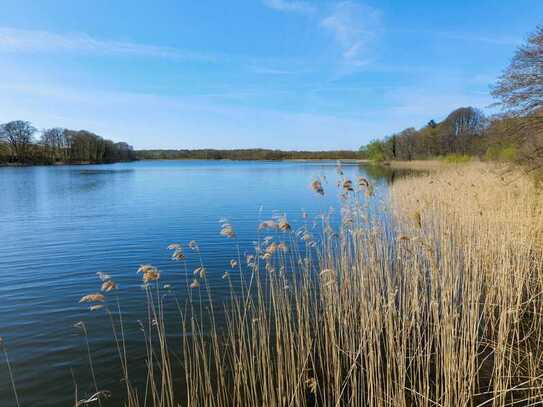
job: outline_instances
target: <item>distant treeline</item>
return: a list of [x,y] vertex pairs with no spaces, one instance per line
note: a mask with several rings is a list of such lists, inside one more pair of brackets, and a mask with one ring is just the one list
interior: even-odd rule
[[509,66],[500,77],[492,90],[492,95],[500,101],[495,104],[503,109],[503,114],[487,117],[478,109],[471,107],[462,107],[453,111],[441,122],[430,121],[421,129],[409,128],[380,140],[375,140],[360,148],[362,156],[375,161],[392,160],[408,160],[441,157],[456,159],[468,158],[472,156],[495,160],[514,161],[529,165],[534,170],[543,168],[543,26],[540,26],[516,52]]
[[143,160],[156,159],[186,159],[219,160],[223,159],[236,160],[275,160],[298,159],[360,159],[360,152],[356,151],[343,150],[333,151],[288,151],[264,149],[239,149],[227,150],[205,149],[198,149],[196,150],[136,150],[136,157]]
[[133,147],[123,142],[116,142],[106,139],[86,130],[72,130],[60,128],[46,129],[40,132],[40,138],[35,138],[39,131],[28,121],[17,120],[0,125],[0,163],[27,164],[83,163],[107,163],[136,160]]
[[498,115],[487,118],[481,111],[472,107],[463,107],[453,111],[443,121],[438,123],[432,120],[421,129],[409,128],[380,140],[375,140],[361,148],[361,156],[375,161],[398,160],[411,160],[453,156],[459,157],[466,156],[477,156],[484,159],[494,160],[513,161],[517,159],[527,159],[537,151],[537,145],[543,141],[542,122],[543,116],[535,114],[529,117],[521,117],[509,115]]

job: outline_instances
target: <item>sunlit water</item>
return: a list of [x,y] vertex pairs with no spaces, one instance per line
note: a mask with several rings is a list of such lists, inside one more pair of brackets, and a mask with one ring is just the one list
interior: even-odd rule
[[[173,242],[186,244],[193,239],[199,242],[210,283],[218,296],[225,292],[226,284],[221,277],[237,253],[236,243],[219,235],[219,219],[226,217],[235,228],[241,252],[249,251],[256,237],[259,221],[284,213],[294,228],[303,223],[302,209],[309,213],[309,219],[338,206],[336,162],[277,162],[147,161],[112,165],[12,168],[0,168],[0,336],[4,338],[12,365],[21,406],[73,406],[76,386],[80,399],[93,393],[84,339],[73,325],[80,320],[87,324],[99,389],[120,390],[119,364],[114,348],[110,325],[104,312],[90,312],[87,306],[78,303],[80,296],[100,290],[96,272],[107,272],[118,282],[120,289],[118,293],[125,321],[131,358],[144,355],[144,350],[137,320],[144,317],[144,294],[136,270],[140,264],[150,263],[159,267],[162,272],[161,284],[170,284],[173,289],[187,287],[187,273],[179,263],[171,261],[167,245]],[[347,177],[366,176],[376,184],[378,198],[386,196],[389,177],[358,165],[343,165]],[[3,357],[0,366],[0,406],[16,406]],[[325,176],[326,195],[320,196],[310,189],[310,182],[318,176]],[[187,249],[187,271],[199,266],[197,257]],[[143,380],[134,372],[135,380]]]

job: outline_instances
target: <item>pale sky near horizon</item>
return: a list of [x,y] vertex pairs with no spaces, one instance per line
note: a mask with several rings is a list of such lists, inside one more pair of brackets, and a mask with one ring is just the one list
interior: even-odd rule
[[543,0],[496,1],[403,1],[397,0],[339,1],[267,0],[223,1],[35,0],[0,0],[0,123],[16,119],[30,120],[37,128],[58,127],[90,130],[110,139],[126,141],[138,148],[208,148],[355,149],[373,139],[413,126],[419,128],[431,119],[440,120],[456,107],[472,105],[484,109],[493,102],[488,89],[508,63],[515,50],[543,19]]

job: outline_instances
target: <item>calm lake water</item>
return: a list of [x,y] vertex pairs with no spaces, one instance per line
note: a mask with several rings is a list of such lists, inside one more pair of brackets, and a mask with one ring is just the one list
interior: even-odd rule
[[[109,165],[15,168],[0,168],[0,332],[9,353],[22,406],[73,406],[75,382],[81,399],[93,393],[84,339],[73,325],[81,320],[87,324],[99,388],[115,391],[120,385],[119,365],[113,346],[110,324],[104,312],[89,313],[88,307],[78,303],[80,296],[99,291],[98,271],[110,274],[120,286],[118,294],[127,328],[128,346],[134,359],[143,354],[143,344],[137,321],[145,315],[141,277],[135,273],[140,264],[151,263],[162,270],[161,284],[170,284],[174,289],[186,287],[187,276],[178,263],[171,261],[167,245],[173,242],[186,244],[194,238],[200,245],[210,282],[219,296],[227,287],[221,277],[238,251],[233,242],[219,235],[219,219],[226,217],[235,228],[242,251],[249,250],[256,237],[259,220],[269,219],[274,214],[286,214],[294,228],[302,223],[302,208],[312,218],[338,205],[336,162],[288,162],[146,161]],[[358,165],[343,165],[347,176],[367,176],[376,183],[378,195],[386,196],[388,176]],[[3,358],[0,364],[0,406],[16,406]],[[324,175],[328,181],[324,186],[328,193],[323,198],[313,192],[309,186],[313,178]],[[187,249],[189,270],[198,266],[198,258]]]

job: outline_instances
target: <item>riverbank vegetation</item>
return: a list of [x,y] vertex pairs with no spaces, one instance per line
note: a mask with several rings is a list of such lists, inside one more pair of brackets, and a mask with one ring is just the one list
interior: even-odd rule
[[503,113],[487,117],[479,109],[472,107],[462,107],[452,111],[441,123],[431,120],[421,129],[409,128],[389,136],[382,140],[375,140],[361,148],[361,154],[366,158],[376,161],[433,159],[440,156],[450,161],[465,160],[469,156],[487,160],[511,162],[518,162],[533,171],[543,168],[543,27],[538,27],[525,44],[518,49],[509,66],[495,84],[492,93],[498,100],[497,105],[503,109]]
[[[542,77],[543,32],[541,28],[519,52],[495,89],[508,113],[488,119],[475,108],[458,108],[440,123],[432,121],[421,130],[410,129],[366,146],[362,153],[375,160],[412,160],[438,156],[445,157],[419,176],[397,178],[390,187],[390,194],[382,194],[366,177],[348,178],[338,166],[338,180],[319,178],[307,181],[316,198],[336,193],[341,203],[340,217],[327,210],[313,219],[304,213],[299,220],[281,213],[254,226],[261,232],[251,252],[244,252],[234,223],[222,218],[216,232],[229,241],[238,255],[225,265],[222,277],[229,287],[227,295],[219,295],[208,271],[198,243],[189,236],[168,246],[180,268],[178,289],[162,283],[163,272],[149,263],[137,268],[148,318],[140,321],[126,320],[116,294],[119,289],[112,276],[100,272],[95,292],[82,292],[79,303],[88,309],[88,321],[105,312],[111,321],[113,350],[118,353],[120,373],[112,380],[122,388],[105,388],[102,383],[112,383],[111,378],[96,377],[93,365],[97,357],[110,349],[92,349],[87,319],[74,324],[83,339],[82,348],[88,357],[89,382],[75,386],[75,405],[125,405],[129,407],[226,406],[427,407],[446,406],[498,407],[539,405],[543,399],[543,194],[525,170],[541,168],[541,99],[532,99]],[[17,400],[17,373],[8,369],[15,400]],[[35,145],[27,150],[12,144],[9,149],[24,158]],[[493,162],[470,162],[473,154]],[[134,361],[143,358],[143,363],[134,371]],[[192,271],[188,258],[200,264]],[[519,161],[525,168],[510,165],[508,161]],[[179,320],[172,329],[169,318]],[[527,68],[523,62],[538,60]],[[85,153],[95,151],[85,144]]]
[[[81,302],[82,320],[74,325],[74,334],[81,334],[81,351],[89,363],[74,363],[75,405],[80,406],[294,406],[502,406],[535,405],[543,398],[543,244],[542,194],[529,177],[508,167],[490,163],[465,163],[453,166],[436,163],[433,169],[411,177],[396,177],[387,196],[368,178],[347,178],[338,167],[338,177],[310,179],[300,188],[313,188],[316,201],[333,194],[341,199],[341,221],[323,208],[322,216],[293,215],[265,218],[253,227],[261,232],[252,252],[245,252],[244,238],[235,223],[222,219],[217,230],[239,255],[218,268],[208,269],[203,253],[216,251],[216,246],[202,247],[188,235],[170,245],[172,261],[179,267],[166,272],[151,265],[134,266],[133,281],[145,287],[138,302],[148,313],[146,318],[122,311],[125,286],[116,287],[116,270],[98,274],[95,290],[73,293]],[[15,345],[0,342],[6,381],[11,381],[15,394],[6,395],[6,405],[16,405],[17,383],[27,377],[17,364],[12,371],[7,351]],[[108,360],[108,377],[93,374],[96,366]],[[111,317],[111,341],[103,336]],[[117,351],[118,365],[108,356]],[[24,394],[18,395],[24,407]]]
[[78,131],[60,128],[46,129],[40,132],[40,138],[36,139],[37,129],[28,121],[17,120],[0,125],[0,164],[26,165],[37,164],[84,163],[107,163],[123,161],[130,161],[136,158],[132,147],[124,142],[114,142],[82,129]]
[[237,160],[293,160],[297,159],[301,160],[320,159],[360,159],[360,153],[357,151],[344,150],[330,151],[292,151],[261,149],[232,149],[228,150],[206,149],[197,149],[189,150],[138,150],[136,153],[138,159],[183,159],[218,160],[222,159]]
[[[114,398],[129,406],[418,406],[503,406],[532,405],[543,399],[543,278],[543,217],[540,194],[530,177],[491,164],[478,163],[439,167],[423,175],[398,179],[391,187],[390,198],[376,196],[374,187],[366,178],[348,179],[339,171],[339,194],[342,204],[340,225],[334,225],[329,214],[293,222],[283,216],[263,221],[258,228],[264,232],[252,253],[241,254],[226,265],[223,277],[230,285],[230,295],[219,301],[195,240],[171,244],[172,260],[183,264],[190,257],[200,258],[201,266],[186,273],[185,287],[178,292],[161,284],[161,271],[149,264],[138,269],[146,292],[147,321],[139,322],[145,345],[145,380],[138,385],[132,379],[142,374],[128,369],[133,356],[128,345],[136,338],[125,336],[125,324],[115,299],[116,284],[109,275],[100,274],[102,293],[82,293],[81,303],[90,306],[89,313],[105,312],[110,316],[121,368],[122,394],[115,394],[99,385],[105,379],[93,376],[90,388],[78,388],[76,406]],[[314,179],[315,200],[335,192],[334,180]],[[236,226],[224,219],[216,231],[237,246]],[[174,332],[167,329],[165,310],[174,303],[181,321]],[[90,335],[84,320],[76,325],[86,341]],[[90,370],[95,351],[87,348]],[[390,208],[385,212],[373,210],[376,206]]]

